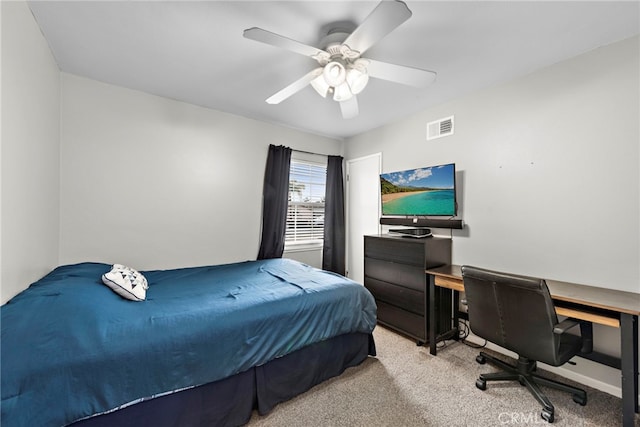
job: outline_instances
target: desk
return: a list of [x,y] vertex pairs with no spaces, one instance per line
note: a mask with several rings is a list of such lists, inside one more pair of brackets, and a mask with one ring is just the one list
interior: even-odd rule
[[[597,358],[591,359],[621,369],[621,381],[623,417],[623,423],[625,427],[634,425],[634,413],[639,413],[638,400],[638,318],[640,314],[640,294],[545,279],[558,314],[565,316],[613,327],[619,328],[621,339],[621,357],[612,364]],[[436,343],[445,339],[458,339],[458,313],[459,293],[464,291],[461,269],[459,265],[446,265],[441,267],[425,270],[429,280],[429,322],[430,354],[437,355]],[[435,330],[445,330],[446,325],[439,325],[437,313],[439,308],[435,301],[441,301],[441,294],[447,289],[453,290],[453,319],[449,330],[437,336]]]

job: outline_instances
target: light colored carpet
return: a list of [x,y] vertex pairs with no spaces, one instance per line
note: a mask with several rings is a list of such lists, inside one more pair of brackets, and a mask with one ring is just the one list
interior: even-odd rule
[[[453,342],[435,356],[430,355],[427,347],[419,347],[411,340],[379,326],[374,331],[378,355],[367,359],[359,366],[346,370],[342,375],[318,385],[305,393],[279,405],[268,415],[260,416],[255,412],[248,426],[253,427],[290,426],[525,426],[538,426],[547,424],[540,417],[541,407],[530,393],[516,382],[498,382],[488,383],[486,392],[475,388],[475,381],[480,373],[497,371],[490,364],[480,365],[474,361],[478,351],[461,343]],[[588,404],[583,407],[573,402],[570,394],[543,387],[544,391],[555,406],[555,425],[559,427],[585,427],[618,426],[622,424],[621,399],[591,388],[582,386],[588,393]],[[636,416],[636,425],[640,425],[640,417]]]

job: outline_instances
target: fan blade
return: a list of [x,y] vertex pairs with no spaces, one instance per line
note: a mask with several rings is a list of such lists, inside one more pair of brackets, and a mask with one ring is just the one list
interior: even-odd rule
[[416,87],[424,87],[434,82],[436,78],[437,74],[432,71],[387,63],[366,58],[369,63],[366,68],[370,77],[378,78],[403,84]]
[[359,113],[358,104],[356,96],[352,96],[351,98],[345,101],[340,102],[340,106],[343,119],[350,119],[356,117]]
[[243,35],[246,38],[274,46],[307,56],[314,56],[325,52],[320,49],[310,46],[304,44],[295,40],[270,32],[260,28],[255,27],[244,30]]
[[322,72],[322,68],[316,68],[291,84],[270,97],[266,101],[267,103],[272,104],[278,104],[301,90],[305,87],[314,79],[319,76]]
[[363,53],[372,46],[408,19],[412,14],[405,3],[401,1],[381,1],[378,5],[367,17],[347,38],[344,42],[350,49]]

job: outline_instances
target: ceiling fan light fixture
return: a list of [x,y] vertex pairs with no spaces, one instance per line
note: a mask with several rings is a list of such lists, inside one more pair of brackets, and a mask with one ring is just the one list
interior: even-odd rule
[[335,87],[334,90],[334,95],[333,99],[336,101],[341,102],[346,101],[352,98],[353,94],[350,88],[348,83],[345,82],[340,85]]
[[337,87],[344,83],[346,78],[346,70],[343,64],[334,60],[328,63],[324,68],[323,75],[326,82],[329,86]]
[[352,93],[355,95],[359,94],[366,86],[369,80],[369,75],[365,72],[367,71],[355,68],[350,68],[347,72],[346,77],[346,81],[348,84]]
[[330,91],[331,87],[326,81],[323,75],[321,73],[319,76],[314,79],[310,82],[311,86],[315,89],[318,94],[324,98],[326,98],[327,95]]
[[343,118],[348,119],[358,115],[358,101],[356,95],[363,91],[368,84],[370,76],[375,78],[422,88],[435,80],[436,72],[411,67],[401,66],[360,57],[365,52],[388,34],[412,16],[411,12],[403,0],[391,1],[382,0],[358,26],[350,21],[335,22],[322,28],[323,37],[318,48],[257,27],[246,29],[242,34],[246,38],[278,47],[315,59],[320,66],[267,99],[267,103],[276,104],[288,98],[310,84],[322,97],[332,99],[339,102]]

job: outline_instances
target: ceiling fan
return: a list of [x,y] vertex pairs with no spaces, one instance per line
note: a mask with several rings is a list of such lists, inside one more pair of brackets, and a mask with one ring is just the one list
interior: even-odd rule
[[316,48],[257,27],[246,29],[243,34],[246,38],[289,50],[312,58],[318,62],[319,66],[266,100],[270,104],[278,104],[301,90],[310,84],[322,97],[330,96],[340,104],[343,119],[349,119],[358,116],[358,103],[356,97],[366,86],[370,77],[381,79],[417,87],[423,87],[433,82],[436,76],[435,72],[411,67],[396,65],[362,57],[367,50],[408,19],[412,14],[406,4],[398,0],[392,1],[382,0],[359,26],[352,31],[337,26],[329,30],[320,43],[321,48]]

